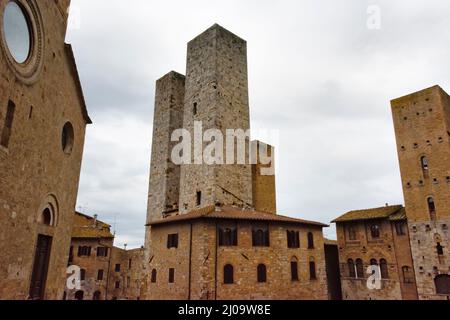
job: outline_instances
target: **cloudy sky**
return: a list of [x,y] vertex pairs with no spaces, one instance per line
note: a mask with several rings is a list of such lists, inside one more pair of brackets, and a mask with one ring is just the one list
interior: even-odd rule
[[[218,23],[248,41],[249,83],[252,127],[279,131],[277,146],[277,191],[278,209],[281,214],[327,222],[349,210],[403,203],[400,177],[389,100],[437,84],[450,91],[450,18],[450,2],[446,0],[339,0],[226,0],[190,0],[164,1],[142,0],[72,0],[72,22],[66,39],[73,46],[90,114],[94,122],[87,132],[78,204],[78,208],[89,214],[98,214],[101,219],[113,225],[117,233],[116,246],[138,247],[143,244],[144,236],[154,101],[155,81],[170,70],[185,73],[186,43],[213,24]],[[334,228],[325,230],[327,237],[334,238]],[[379,9],[381,20],[375,19]]]

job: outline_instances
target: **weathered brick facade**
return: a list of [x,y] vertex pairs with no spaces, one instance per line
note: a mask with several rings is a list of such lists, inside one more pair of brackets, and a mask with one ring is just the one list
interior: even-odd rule
[[[147,287],[148,299],[191,299],[195,300],[204,299],[234,300],[239,299],[251,300],[256,299],[290,300],[309,299],[325,300],[328,298],[324,251],[324,243],[322,231],[322,224],[232,208],[217,209],[212,207],[199,214],[195,212],[182,216],[167,219],[152,223],[150,257],[147,268],[149,275]],[[253,240],[253,232],[258,229],[267,230],[270,238],[268,246],[255,246]],[[225,229],[236,230],[236,243],[221,243],[219,233]],[[289,248],[287,231],[299,232],[299,248]],[[226,265],[232,265],[233,271],[233,283],[225,283],[224,269]],[[266,281],[258,282],[258,266],[263,264],[266,269]],[[168,235],[177,235],[178,241],[176,246],[168,248]],[[298,274],[298,278],[292,276],[293,262]],[[174,280],[170,282],[170,268],[174,273]],[[312,239],[312,245],[308,240],[308,233]],[[314,271],[310,270],[312,262]]]
[[24,63],[18,63],[11,53],[4,37],[3,23],[5,8],[11,1],[1,0],[0,5],[0,111],[0,264],[0,299],[61,299],[63,295],[73,216],[77,195],[86,124],[90,122],[86,109],[71,47],[64,43],[69,0],[57,1],[15,0],[27,20],[31,39],[29,56]]
[[420,299],[448,299],[450,295],[450,234],[448,230],[450,223],[450,97],[438,85],[392,101],[392,109],[398,148],[399,159],[406,207],[417,286]]
[[[339,248],[339,254],[343,299],[350,300],[417,300],[417,291],[413,274],[413,265],[405,212],[403,206],[386,206],[386,207],[364,210],[352,211],[335,220],[337,227],[337,236]],[[369,278],[372,274],[367,274],[367,268],[372,265],[377,265],[381,279],[381,286],[377,288],[371,288],[367,285]]]

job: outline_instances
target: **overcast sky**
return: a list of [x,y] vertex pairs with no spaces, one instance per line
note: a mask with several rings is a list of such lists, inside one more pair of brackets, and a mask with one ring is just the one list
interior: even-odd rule
[[[98,214],[99,218],[113,225],[117,233],[116,246],[140,247],[144,241],[155,85],[156,80],[171,70],[185,74],[186,43],[216,22],[248,41],[248,50],[251,127],[279,130],[279,138],[276,144],[277,166],[277,200],[280,214],[329,223],[334,218],[350,210],[404,203],[403,199],[390,106],[391,99],[437,84],[450,91],[450,48],[450,2],[446,0],[339,0],[288,0],[166,1],[132,0],[72,0],[72,26],[67,33],[67,41],[73,46],[89,112],[94,123],[87,132],[78,203],[78,209],[90,214]],[[381,10],[380,29],[367,11],[373,4]],[[334,228],[324,230],[328,237],[335,238]]]

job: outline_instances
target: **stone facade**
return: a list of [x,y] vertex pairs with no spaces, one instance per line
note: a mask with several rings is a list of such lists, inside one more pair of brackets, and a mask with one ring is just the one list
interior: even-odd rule
[[[252,164],[252,188],[253,206],[255,210],[274,214],[277,212],[276,201],[276,180],[275,173],[271,174],[268,174],[262,170],[274,171],[275,165],[274,157],[275,148],[260,141],[253,141],[252,143],[256,151],[257,158],[254,164]],[[260,148],[264,148],[264,152],[271,161],[269,164],[262,163],[260,155]]]
[[[59,299],[63,297],[73,217],[77,196],[86,125],[91,122],[87,113],[71,47],[64,43],[69,0],[58,1],[16,0],[28,21],[31,40],[30,54],[24,63],[18,63],[10,52],[2,29],[0,39],[0,200],[0,299]],[[0,0],[0,28],[3,29],[4,10],[10,1]]]
[[[417,300],[417,291],[413,271],[413,265],[406,218],[403,206],[386,206],[386,207],[364,210],[352,211],[335,220],[337,229],[337,236],[339,248],[339,256],[343,299],[348,300]],[[380,276],[381,286],[377,288],[368,287],[369,278],[373,274],[367,272],[368,267],[376,265]]]
[[[274,217],[270,214],[243,211],[235,208],[223,208],[219,210],[212,207],[209,212],[193,213],[152,223],[150,258],[148,265],[149,280],[148,278],[147,293],[149,299],[212,300],[258,300],[262,299],[283,300],[324,300],[328,298],[324,251],[324,242],[321,224],[288,218]],[[255,246],[253,241],[254,233],[256,229],[267,230],[270,239],[267,246]],[[227,229],[236,231],[236,242],[221,242],[220,232]],[[299,232],[299,248],[289,248],[287,231]],[[224,273],[226,264],[233,266],[233,281],[227,284]],[[258,282],[258,265],[264,265],[266,270],[266,281]],[[177,235],[178,243],[170,248],[167,244],[170,235]],[[292,276],[292,262],[297,270],[298,278]],[[174,279],[170,281],[170,269],[173,269]],[[312,237],[313,245],[308,242],[308,233]],[[310,270],[312,262],[314,271]]]
[[114,239],[114,235],[110,231],[110,226],[98,220],[97,217],[92,217],[76,212],[74,216],[74,225],[69,253],[69,266],[77,266],[82,270],[80,288],[68,289],[66,286],[64,300],[105,300],[107,295],[108,287],[108,276],[111,266],[111,259]]
[[392,109],[398,148],[399,159],[409,228],[416,280],[420,299],[450,299],[450,235],[448,229],[450,221],[450,97],[438,85],[397,99],[392,101]]

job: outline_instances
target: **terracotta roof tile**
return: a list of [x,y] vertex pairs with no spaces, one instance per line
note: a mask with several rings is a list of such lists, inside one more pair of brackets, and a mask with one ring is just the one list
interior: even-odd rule
[[72,238],[114,238],[114,236],[110,230],[110,225],[107,224],[97,219],[94,227],[94,218],[90,216],[83,214],[79,212],[75,212],[74,219],[74,226],[72,230]]
[[328,225],[318,222],[305,220],[284,216],[250,210],[246,210],[233,207],[223,207],[218,209],[214,206],[210,206],[204,208],[192,211],[186,214],[178,215],[156,221],[151,222],[147,225],[157,225],[192,220],[203,218],[206,219],[240,220],[268,221],[275,222],[280,222],[296,224],[312,225],[322,227],[328,227]]
[[[394,215],[399,213],[400,211],[404,211],[403,205],[396,205],[394,206],[388,206],[376,208],[360,210],[350,211],[331,222],[344,222],[349,221],[368,220],[388,218]],[[404,212],[405,217],[406,219],[406,215]]]

